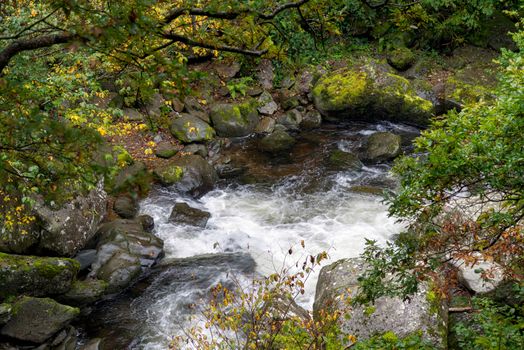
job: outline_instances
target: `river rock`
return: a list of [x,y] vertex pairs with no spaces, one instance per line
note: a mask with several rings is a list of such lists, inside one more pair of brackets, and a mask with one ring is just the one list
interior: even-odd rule
[[259,147],[262,151],[275,154],[286,151],[290,150],[297,141],[285,131],[281,130],[277,130],[272,133],[262,138],[259,143]]
[[102,350],[104,349],[103,344],[103,339],[99,338],[96,338],[89,340],[87,343],[80,347],[80,350]]
[[298,96],[292,96],[287,98],[282,101],[282,106],[285,110],[289,110],[297,107],[300,106],[300,100]]
[[433,106],[431,102],[418,96],[408,80],[370,63],[358,68],[346,68],[324,75],[316,84],[313,90],[313,97],[316,108],[326,117],[332,119],[345,119],[369,121],[386,120],[406,123],[419,126],[426,126],[433,114]]
[[194,117],[196,117],[209,124],[210,120],[209,115],[205,109],[198,101],[195,97],[187,96],[184,100],[185,109],[188,114]]
[[116,252],[96,270],[96,277],[108,283],[106,291],[109,293],[116,293],[128,287],[141,273],[141,264],[138,256],[127,253],[121,250],[116,250]]
[[144,117],[138,110],[131,108],[124,108],[123,110],[124,120],[127,121],[144,121],[145,118]]
[[83,271],[89,268],[96,259],[96,253],[97,255],[96,249],[86,249],[79,251],[74,257],[74,258],[80,265],[80,271]]
[[215,131],[209,124],[197,117],[187,114],[181,114],[172,121],[170,128],[171,134],[179,140],[185,143],[208,141],[212,140],[215,136]]
[[[64,336],[51,343],[52,349],[55,350],[76,350],[77,340],[78,340],[77,331],[74,327],[70,326],[66,328],[68,329],[63,331],[65,333]],[[60,342],[57,341],[60,340]]]
[[[339,323],[340,329],[343,335],[355,335],[359,341],[391,331],[399,337],[404,337],[418,331],[422,332],[423,338],[428,340],[438,348],[443,349],[447,348],[447,305],[444,301],[437,297],[438,293],[434,292],[427,284],[423,283],[416,294],[411,296],[410,300],[404,301],[398,297],[382,297],[376,300],[373,305],[365,306],[352,306],[349,317],[340,316]],[[348,309],[341,301],[358,293],[358,276],[366,269],[366,265],[359,259],[343,259],[322,268],[319,275],[313,309],[315,319],[319,314],[321,309],[329,312]],[[339,295],[345,295],[341,299]]]
[[259,82],[263,89],[270,90],[273,88],[273,82],[275,76],[273,66],[271,61],[267,59],[262,59],[257,69],[256,74]]
[[395,49],[388,53],[387,60],[390,65],[394,68],[400,71],[404,71],[411,67],[415,62],[416,57],[412,51],[408,48],[404,47],[400,47]]
[[138,204],[135,199],[129,196],[120,196],[116,198],[116,199],[113,205],[113,209],[117,215],[118,215],[122,218],[127,219],[132,219],[137,215],[138,211]]
[[401,136],[393,134],[389,132],[378,132],[373,134],[368,138],[364,147],[363,158],[367,161],[374,162],[378,162],[390,160],[394,158],[400,154],[401,150]]
[[119,171],[111,185],[113,193],[131,193],[136,191],[141,192],[145,192],[146,189],[151,177],[149,172],[146,166],[143,162],[135,162],[129,166],[125,167]]
[[358,156],[352,153],[344,151],[337,149],[330,153],[328,160],[328,165],[331,170],[339,171],[348,170],[358,170],[362,169],[363,165]]
[[252,100],[238,104],[226,104],[222,103],[211,106],[210,114],[212,122],[219,136],[224,137],[239,137],[246,136],[254,131],[259,119],[258,113],[256,105]]
[[11,304],[3,303],[4,304],[0,304],[0,328],[10,320],[11,316],[11,312],[12,308]]
[[157,118],[161,116],[163,111],[162,112],[163,108],[167,108],[164,97],[159,93],[154,93],[144,108],[148,116],[152,117]]
[[188,144],[190,145],[186,145],[182,151],[185,155],[198,155],[202,157],[207,157],[208,153],[207,147],[205,145],[199,144]]
[[106,291],[108,286],[108,283],[102,280],[89,278],[82,281],[77,281],[73,284],[71,289],[65,294],[61,295],[57,298],[59,301],[68,305],[81,306],[96,302],[97,301],[102,298]]
[[138,216],[136,220],[141,223],[143,230],[147,232],[153,232],[155,225],[153,217],[145,214],[143,215]]
[[12,314],[11,318],[7,323],[0,331],[1,334],[23,341],[27,341],[35,343],[43,343],[71,322],[75,317],[79,315],[79,309],[72,307],[60,304],[53,300],[48,298],[36,298],[24,296],[13,304],[13,308],[17,311]]
[[26,294],[36,296],[41,296],[65,293],[70,289],[73,282],[79,269],[79,263],[72,259],[47,257],[25,256],[0,253],[0,298],[12,295]]
[[322,118],[320,113],[316,110],[312,110],[307,112],[300,123],[300,128],[305,129],[314,129],[320,127],[322,122]]
[[282,125],[283,125],[289,130],[298,130],[303,118],[301,111],[296,108],[289,111],[277,118],[277,122]]
[[263,117],[258,124],[255,130],[256,133],[263,134],[270,133],[274,130],[276,122],[273,118],[269,117]]
[[258,101],[259,106],[258,108],[258,112],[264,115],[272,115],[278,110],[278,106],[269,92],[265,91],[259,96]]
[[458,279],[461,284],[470,290],[478,294],[483,294],[493,292],[501,285],[504,280],[504,271],[501,265],[492,261],[487,261],[480,257],[477,257],[477,261],[472,264],[462,259],[455,260],[451,263],[458,269]]
[[172,157],[177,154],[178,150],[171,142],[165,141],[161,141],[157,146],[155,150],[155,155],[160,158],[167,159],[171,158]]
[[204,228],[206,227],[207,222],[211,215],[210,213],[199,209],[190,207],[187,203],[176,203],[173,209],[169,218],[169,221],[174,223],[181,224],[196,226]]
[[163,185],[168,186],[174,185],[180,191],[198,197],[203,195],[212,189],[218,177],[213,167],[203,158],[197,155],[190,155],[181,157],[155,170],[155,173]]

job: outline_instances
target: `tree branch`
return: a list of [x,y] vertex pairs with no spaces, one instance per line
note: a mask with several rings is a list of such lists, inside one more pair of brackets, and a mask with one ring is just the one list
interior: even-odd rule
[[219,45],[200,42],[191,39],[174,33],[163,33],[163,38],[167,39],[182,43],[194,47],[198,47],[207,49],[221,51],[225,52],[238,53],[251,56],[260,56],[266,53],[268,50],[255,50],[243,49],[238,47],[234,47],[225,45]]
[[20,39],[15,41],[3,49],[0,53],[0,75],[2,75],[2,71],[8,64],[11,59],[20,52],[38,49],[40,48],[49,47],[57,44],[61,44],[73,41],[75,39],[75,35],[68,33],[64,32],[64,33],[53,34],[35,37],[36,38]]

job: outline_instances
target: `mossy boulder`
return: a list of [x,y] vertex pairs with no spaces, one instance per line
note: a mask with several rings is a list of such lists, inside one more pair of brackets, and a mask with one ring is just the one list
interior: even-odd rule
[[352,153],[343,151],[338,148],[330,153],[328,160],[328,167],[333,170],[339,171],[348,170],[360,170],[363,166],[363,165],[358,156]]
[[198,155],[188,155],[173,160],[172,162],[155,170],[155,173],[162,184],[166,186],[173,186],[180,191],[198,197],[203,195],[212,189],[218,177],[214,169],[205,159]]
[[173,120],[170,127],[170,130],[173,136],[179,140],[185,143],[208,141],[212,140],[215,136],[215,130],[207,123],[201,119],[197,117],[187,114],[183,114]]
[[23,297],[13,304],[11,318],[1,330],[1,334],[15,339],[39,344],[44,342],[69,324],[80,313],[79,309],[69,306],[63,305],[49,298],[43,298]]
[[429,101],[419,97],[407,79],[392,73],[378,69],[371,63],[358,68],[345,68],[328,74],[319,79],[313,90],[313,97],[316,108],[326,117],[332,119],[345,119],[369,121],[386,120],[421,126],[427,125],[433,113],[433,104]]
[[296,140],[285,131],[281,130],[277,130],[272,133],[262,138],[259,143],[259,147],[262,151],[270,153],[275,154],[287,151],[291,149],[296,142]]
[[402,47],[393,50],[388,53],[387,60],[390,65],[394,68],[400,71],[404,71],[411,67],[415,62],[416,57],[412,50],[406,47]]
[[216,104],[211,107],[210,115],[213,125],[216,130],[218,135],[222,137],[239,137],[246,136],[254,132],[256,126],[259,120],[256,102],[250,100],[239,104]]
[[65,294],[61,295],[57,298],[59,301],[69,305],[81,306],[93,303],[101,299],[105,293],[107,289],[108,283],[102,280],[94,279],[87,279],[82,281],[76,281],[73,284],[71,289]]
[[401,136],[388,132],[378,132],[369,136],[365,144],[363,153],[362,157],[365,161],[374,162],[378,162],[390,160],[394,158],[400,154],[401,150]]
[[70,289],[73,282],[80,267],[79,263],[76,260],[64,258],[44,257],[15,255],[0,253],[0,298],[12,295],[26,294],[36,296],[40,296],[61,294],[66,292]]
[[158,144],[155,150],[155,155],[160,158],[167,159],[171,158],[172,157],[178,153],[178,149],[172,144],[170,142],[164,141]]
[[[365,340],[391,331],[401,338],[420,331],[423,338],[429,341],[438,349],[447,349],[447,314],[448,310],[446,301],[438,297],[439,293],[434,291],[428,282],[420,284],[418,291],[407,300],[397,297],[380,297],[373,304],[361,306],[357,305],[351,307],[351,317],[340,317],[338,323],[342,335],[354,335],[360,340]],[[349,307],[343,302],[359,293],[359,276],[367,269],[367,265],[361,260],[357,258],[340,260],[321,269],[316,288],[316,293],[313,308],[314,319],[317,321],[322,309],[330,314],[338,310],[343,311]]]

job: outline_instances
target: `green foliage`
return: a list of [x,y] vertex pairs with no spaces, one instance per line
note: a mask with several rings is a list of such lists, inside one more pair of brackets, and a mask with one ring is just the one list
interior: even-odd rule
[[249,85],[253,80],[251,77],[247,76],[248,77],[244,77],[232,80],[227,83],[227,87],[229,91],[232,98],[235,99],[239,93],[242,96],[246,96],[247,91],[249,87]]
[[461,322],[454,326],[453,333],[454,331],[458,347],[463,350],[494,349],[507,350],[520,349],[524,348],[524,309],[508,305],[499,305],[487,298],[472,298],[473,305],[475,312],[471,314],[471,319],[467,322]]
[[423,339],[421,333],[415,333],[403,338],[400,338],[392,332],[387,332],[381,335],[376,336],[364,341],[356,343],[354,349],[357,350],[378,350],[376,349],[385,350],[433,350],[438,349],[429,342]]

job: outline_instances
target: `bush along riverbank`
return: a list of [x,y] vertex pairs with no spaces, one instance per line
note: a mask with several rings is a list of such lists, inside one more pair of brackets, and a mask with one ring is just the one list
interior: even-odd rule
[[[91,311],[108,300],[117,300],[130,288],[154,275],[164,254],[164,241],[156,235],[154,218],[140,213],[139,204],[151,188],[166,188],[196,200],[222,183],[249,183],[270,182],[284,174],[267,173],[261,163],[292,163],[309,132],[329,125],[338,130],[354,123],[390,122],[406,127],[359,134],[352,148],[331,150],[317,163],[331,171],[350,170],[390,163],[402,155],[408,156],[395,170],[408,168],[418,130],[433,126],[436,134],[445,124],[445,114],[484,113],[478,106],[491,105],[504,111],[503,98],[496,89],[494,50],[466,45],[446,56],[432,57],[416,49],[403,46],[386,54],[371,52],[353,54],[344,59],[330,60],[323,65],[307,66],[278,73],[270,61],[262,59],[245,73],[237,61],[196,64],[191,69],[206,76],[192,85],[192,92],[183,98],[159,88],[140,104],[130,101],[131,92],[108,85],[107,96],[96,100],[100,106],[119,109],[128,132],[108,137],[99,148],[98,166],[108,169],[97,185],[81,193],[62,188],[68,199],[52,201],[35,196],[30,217],[24,225],[10,225],[6,215],[0,222],[0,349],[114,349],[114,340],[101,337],[90,339],[79,331]],[[246,309],[238,309],[227,322],[214,316],[229,313],[228,304],[238,302],[238,290],[213,285],[210,308],[204,310],[211,327],[237,332],[254,348],[331,349],[353,346],[357,349],[474,349],[515,349],[524,346],[522,332],[522,303],[524,296],[517,267],[511,276],[502,265],[510,254],[523,254],[519,219],[511,225],[519,229],[511,238],[514,246],[497,255],[481,254],[485,249],[474,248],[475,254],[448,255],[444,264],[425,256],[424,267],[434,267],[424,270],[416,263],[395,270],[420,239],[417,224],[428,224],[419,220],[395,241],[408,244],[380,249],[369,243],[363,257],[339,260],[320,268],[325,254],[310,257],[303,270],[320,270],[312,312],[304,310],[294,301],[303,291],[303,274],[271,275],[257,286],[254,303],[251,310],[262,321],[250,323],[243,320]],[[456,208],[471,207],[465,202],[449,204],[440,216],[430,213],[433,231],[448,234],[450,216],[467,231],[486,214],[483,207],[470,219]],[[174,224],[206,228],[211,213],[184,203],[174,203],[168,220]],[[388,294],[372,289],[382,281],[409,281],[412,294],[407,297],[397,289]],[[367,184],[349,189],[373,197],[384,190],[400,191],[396,181],[390,186]],[[198,340],[195,344],[206,346],[197,328],[176,341]],[[513,56],[507,56],[505,69],[522,68]],[[420,144],[429,138],[416,140],[416,155],[431,151]],[[446,135],[430,134],[432,143],[447,142]],[[418,277],[418,290],[410,279],[406,275]],[[518,71],[513,82],[523,82]],[[362,299],[372,304],[351,304]],[[430,195],[443,196],[444,191]]]

